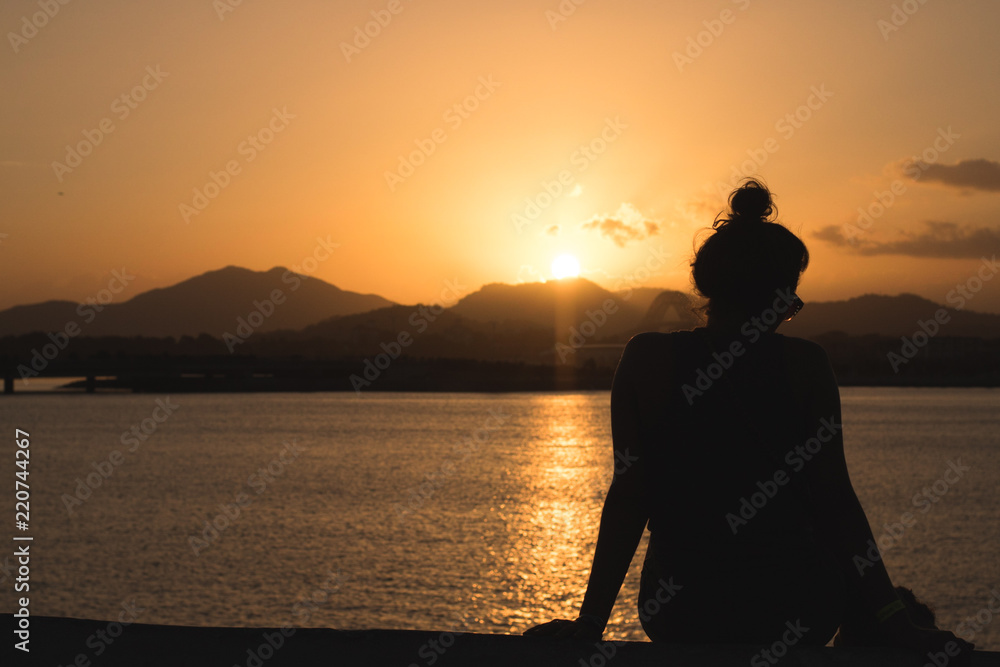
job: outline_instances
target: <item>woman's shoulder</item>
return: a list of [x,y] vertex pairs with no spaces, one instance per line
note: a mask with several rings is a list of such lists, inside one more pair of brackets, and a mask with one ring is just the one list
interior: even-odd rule
[[644,352],[661,351],[669,349],[680,341],[686,340],[690,337],[696,335],[693,330],[679,330],[681,331],[663,332],[650,331],[648,332],[643,332],[633,335],[626,344],[626,349],[634,353],[639,352]]
[[836,386],[836,381],[828,355],[822,346],[812,341],[800,338],[785,336],[780,336],[783,340],[784,355],[786,372],[796,392],[803,395],[810,393],[818,386]]
[[828,357],[824,348],[819,344],[807,339],[777,334],[776,336],[782,340],[786,355],[790,361],[807,365],[824,364],[828,364]]

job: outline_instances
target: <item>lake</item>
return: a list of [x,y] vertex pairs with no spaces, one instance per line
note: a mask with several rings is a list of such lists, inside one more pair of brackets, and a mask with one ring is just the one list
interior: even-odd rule
[[[0,399],[0,418],[11,436],[17,427],[31,433],[31,614],[113,619],[131,603],[140,622],[199,625],[403,628],[515,633],[553,617],[575,617],[586,587],[602,504],[612,469],[608,392],[490,394],[354,394],[14,395]],[[877,536],[887,532],[886,564],[895,583],[906,585],[937,610],[940,627],[956,629],[983,649],[1000,650],[997,613],[1000,601],[1000,391],[993,389],[843,388],[845,446],[854,484]],[[645,536],[620,594],[604,638],[643,640],[635,605]],[[8,480],[13,470],[13,442],[2,466]],[[2,575],[6,587],[11,576],[9,556]],[[14,611],[9,594],[2,611]]]

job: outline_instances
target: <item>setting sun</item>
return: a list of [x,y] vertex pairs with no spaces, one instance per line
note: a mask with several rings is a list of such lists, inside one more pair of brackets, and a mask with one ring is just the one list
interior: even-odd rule
[[560,279],[568,277],[574,277],[579,276],[580,268],[578,260],[572,255],[564,254],[555,258],[551,266],[551,270],[553,275],[556,279]]

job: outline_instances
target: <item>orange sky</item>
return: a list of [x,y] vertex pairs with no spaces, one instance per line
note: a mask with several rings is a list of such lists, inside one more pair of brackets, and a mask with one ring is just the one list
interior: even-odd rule
[[[686,289],[693,234],[713,219],[735,168],[763,176],[776,194],[782,220],[806,240],[813,257],[799,294],[808,301],[844,298],[868,292],[915,292],[943,304],[948,291],[971,278],[1000,247],[1000,48],[995,39],[1000,3],[908,1],[909,16],[887,1],[720,0],[713,2],[518,1],[500,3],[418,0],[355,2],[183,0],[167,3],[72,2],[46,17],[37,2],[13,0],[0,8],[6,43],[0,62],[4,121],[0,127],[0,308],[54,298],[82,300],[106,286],[116,268],[137,275],[118,299],[231,264],[259,270],[298,264],[315,253],[318,237],[337,245],[314,274],[345,289],[377,293],[399,302],[435,301],[448,279],[468,286],[549,278],[552,258],[566,252],[579,258],[583,275],[611,288],[633,275],[633,283]],[[849,243],[844,228],[895,186],[892,203]],[[1000,313],[1000,279],[986,282],[967,308]],[[927,150],[925,169],[902,162]],[[86,156],[66,155],[70,145]]]

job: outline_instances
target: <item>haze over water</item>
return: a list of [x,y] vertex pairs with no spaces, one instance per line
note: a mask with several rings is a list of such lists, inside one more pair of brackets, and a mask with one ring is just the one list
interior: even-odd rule
[[[566,394],[341,394],[173,395],[16,396],[0,401],[0,421],[32,433],[33,614],[114,619],[122,604],[132,599],[141,607],[140,622],[200,625],[273,626],[284,624],[344,628],[408,628],[516,632],[553,617],[575,617],[585,589],[603,500],[612,469],[608,392]],[[982,611],[1000,585],[1000,494],[995,477],[1000,465],[1000,392],[994,389],[843,388],[846,454],[854,483],[877,537],[909,512],[913,518],[883,552],[891,576],[937,610],[939,625],[959,632],[982,649],[1000,649],[997,619],[972,636],[958,624]],[[645,536],[619,597],[604,639],[645,640],[634,608]],[[158,401],[175,408],[146,440],[122,435],[153,414]],[[76,487],[116,450],[124,460],[87,496]],[[6,597],[3,612],[14,610]]]

